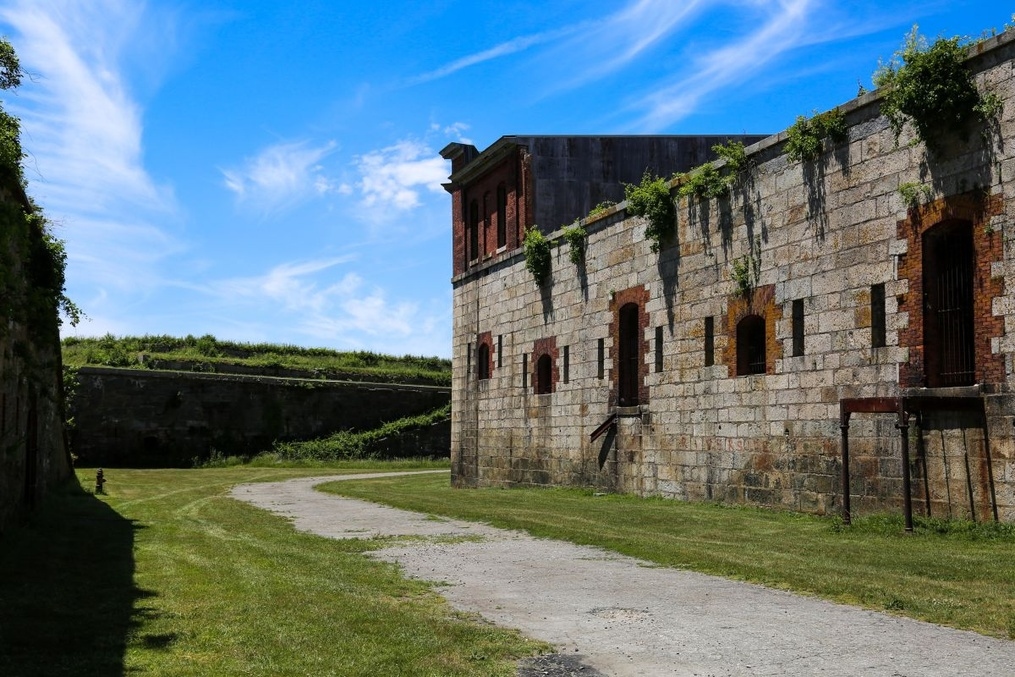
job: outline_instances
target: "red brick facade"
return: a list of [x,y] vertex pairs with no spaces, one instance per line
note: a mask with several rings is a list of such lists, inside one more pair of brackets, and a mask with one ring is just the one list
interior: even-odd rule
[[898,278],[908,280],[908,292],[898,297],[899,313],[908,313],[908,327],[899,330],[899,345],[909,348],[909,362],[900,366],[900,385],[904,387],[923,387],[928,385],[928,361],[935,357],[926,354],[925,343],[924,235],[935,226],[951,222],[967,222],[971,224],[974,257],[973,278],[975,379],[977,383],[1002,383],[1005,378],[1003,355],[992,353],[991,340],[1004,334],[1003,318],[994,316],[992,311],[993,299],[1004,295],[1003,279],[992,277],[991,263],[1003,261],[1003,242],[1000,234],[992,232],[989,225],[992,216],[1003,214],[1004,204],[1002,194],[989,195],[977,191],[937,200],[930,204],[909,210],[908,218],[897,223],[898,237],[907,239],[908,251],[898,257]]
[[612,385],[610,402],[611,406],[617,406],[619,402],[620,382],[619,384],[620,370],[621,312],[622,307],[634,303],[638,309],[638,328],[640,337],[638,354],[638,404],[647,404],[649,400],[649,388],[647,381],[649,370],[644,357],[649,354],[650,347],[649,340],[644,337],[649,324],[649,316],[644,308],[650,297],[649,289],[643,285],[613,293],[609,306],[612,317],[610,332],[612,343],[610,354],[613,365],[610,375]]
[[555,392],[559,378],[559,367],[558,363],[559,353],[556,343],[556,337],[549,337],[536,340],[533,345],[532,354],[530,380],[531,387],[538,393],[539,383],[538,365],[541,357],[547,354],[550,358],[552,367],[549,388],[549,392]]
[[[512,251],[520,246],[531,217],[531,196],[525,149],[519,146],[499,162],[473,181],[452,188],[453,271],[455,275],[463,274],[467,269],[492,257],[500,251]],[[498,246],[499,219],[502,212],[504,216],[504,246]],[[473,216],[477,217],[478,234],[471,233]],[[501,193],[505,202],[503,212],[499,209],[498,200]],[[473,239],[478,245],[473,251]]]

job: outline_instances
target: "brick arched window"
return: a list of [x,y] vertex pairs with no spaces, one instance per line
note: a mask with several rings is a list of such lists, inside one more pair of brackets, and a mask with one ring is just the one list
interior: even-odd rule
[[505,184],[498,185],[496,198],[497,210],[497,245],[498,249],[507,245],[507,190]]
[[553,361],[549,354],[545,353],[538,358],[536,366],[536,377],[535,390],[536,394],[548,394],[553,392]]
[[485,380],[490,378],[490,346],[486,343],[480,343],[477,354],[477,376],[479,380]]
[[737,325],[736,331],[737,375],[766,374],[766,346],[765,319],[755,313],[742,318]]
[[974,254],[971,223],[967,221],[949,221],[934,226],[923,234],[923,280],[925,300],[924,337],[924,355],[927,383],[928,387],[961,386],[975,384],[974,275]]

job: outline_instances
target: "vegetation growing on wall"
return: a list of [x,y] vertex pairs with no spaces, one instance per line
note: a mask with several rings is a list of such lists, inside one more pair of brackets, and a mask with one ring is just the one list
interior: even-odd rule
[[812,161],[820,157],[826,137],[837,143],[844,141],[847,137],[847,129],[844,114],[837,109],[809,117],[799,115],[795,122],[787,131],[788,137],[784,147],[788,157],[792,162]]
[[551,262],[551,244],[535,225],[530,228],[526,234],[523,245],[526,267],[533,276],[537,284],[542,285],[550,272]]
[[[56,312],[63,310],[73,325],[81,318],[81,311],[65,294],[66,253],[62,242],[50,233],[40,210],[25,197],[22,163],[24,155],[20,141],[20,122],[0,107],[0,184],[4,194],[0,206],[0,312],[6,320],[23,323],[38,336],[48,336],[60,323]],[[22,75],[20,65],[12,46],[5,40],[0,39],[0,89],[5,90],[19,86]],[[6,331],[8,325],[0,322],[0,332]]]
[[585,253],[587,241],[587,232],[580,221],[576,220],[572,225],[564,228],[563,233],[565,239],[569,245],[569,259],[574,265],[579,266],[585,262]]
[[994,93],[981,94],[976,88],[970,72],[965,65],[966,49],[963,39],[955,37],[949,39],[939,38],[930,47],[915,25],[900,49],[888,63],[881,62],[873,77],[875,86],[884,90],[881,111],[889,120],[897,141],[907,122],[914,127],[918,138],[934,152],[940,151],[942,141],[949,135],[957,133],[963,139],[967,138],[971,123],[993,119],[1000,115],[1002,105],[1000,98]]
[[933,197],[933,189],[929,186],[915,182],[905,182],[899,185],[898,191],[908,208],[916,208],[926,201]]
[[608,200],[599,203],[590,210],[586,218],[594,218],[604,213],[616,205],[616,202]]
[[340,431],[323,439],[295,442],[276,442],[271,453],[281,460],[332,460],[374,458],[385,458],[385,442],[396,436],[427,429],[450,419],[451,403],[447,405],[418,416],[408,417],[394,421],[368,431]]
[[450,384],[451,360],[435,357],[409,356],[396,357],[365,351],[338,351],[326,348],[308,348],[290,345],[241,343],[220,340],[211,335],[178,337],[166,336],[118,337],[108,334],[99,338],[66,337],[62,342],[64,364],[71,367],[98,365],[147,369],[170,368],[166,365],[191,364],[189,368],[210,371],[227,370],[227,366],[236,365],[267,371],[274,368],[301,370],[325,378],[342,378],[360,376],[379,381],[413,381],[444,385]]
[[720,197],[728,193],[747,166],[747,161],[745,147],[742,142],[734,141],[727,144],[716,144],[712,148],[719,158],[725,162],[721,171],[711,162],[706,163],[681,176],[683,180],[678,189],[678,194],[682,197],[696,196],[700,198],[709,199]]
[[625,184],[625,198],[627,202],[627,211],[629,215],[645,217],[648,222],[645,233],[646,237],[651,241],[650,247],[653,252],[658,252],[664,239],[674,230],[676,213],[668,182],[660,177],[655,177],[646,170],[639,185]]

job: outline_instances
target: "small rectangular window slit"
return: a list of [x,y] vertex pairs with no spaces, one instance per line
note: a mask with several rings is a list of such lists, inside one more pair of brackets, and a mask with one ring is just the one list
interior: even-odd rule
[[714,317],[710,316],[705,318],[704,335],[704,366],[709,367],[714,366]]
[[871,339],[872,347],[876,348],[886,346],[886,319],[885,296],[885,287],[884,283],[871,285]]
[[792,355],[796,357],[804,355],[804,305],[802,299],[797,299],[792,301]]

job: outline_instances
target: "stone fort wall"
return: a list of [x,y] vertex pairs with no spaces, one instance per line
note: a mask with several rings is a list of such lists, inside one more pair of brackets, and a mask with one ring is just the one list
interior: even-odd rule
[[[974,132],[933,156],[905,132],[897,144],[874,91],[840,107],[849,126],[847,142],[827,144],[819,160],[792,163],[784,152],[785,132],[748,148],[752,169],[728,197],[710,200],[679,198],[676,236],[655,254],[645,236],[645,220],[627,216],[622,204],[589,223],[585,264],[571,264],[565,239],[555,232],[551,276],[541,287],[535,283],[519,250],[509,250],[454,278],[452,459],[454,482],[460,486],[577,485],[691,500],[719,500],[778,506],[820,513],[837,512],[842,503],[840,402],[852,398],[910,398],[918,405],[907,433],[914,509],[937,516],[1015,519],[1015,440],[1013,436],[1015,327],[1015,223],[1015,93],[1012,36],[1003,35],[983,43],[969,62],[979,89],[997,92],[1005,106],[997,125]],[[974,385],[953,388],[939,365],[943,339],[930,341],[928,282],[950,240],[959,231],[972,252],[973,317]],[[857,413],[849,417],[850,489],[853,511],[898,510],[902,505],[902,436],[896,415]],[[921,206],[911,209],[898,189],[909,182],[928,187]],[[739,292],[733,270],[746,264],[753,278],[749,294]],[[747,341],[758,354],[744,354]]]
[[[70,444],[80,466],[141,467],[186,467],[209,458],[213,451],[223,455],[253,455],[271,450],[274,440],[299,440],[323,437],[340,430],[368,430],[397,419],[422,414],[446,405],[451,395],[447,387],[203,373],[194,373],[83,366],[78,372],[78,383],[71,412],[74,418]],[[412,435],[400,455],[447,455],[449,430],[440,426],[431,433]]]

